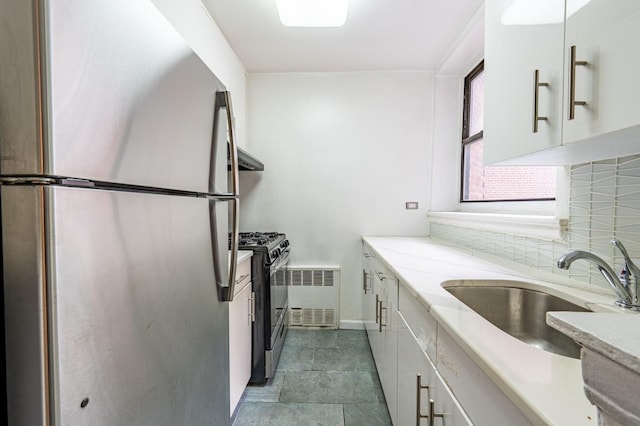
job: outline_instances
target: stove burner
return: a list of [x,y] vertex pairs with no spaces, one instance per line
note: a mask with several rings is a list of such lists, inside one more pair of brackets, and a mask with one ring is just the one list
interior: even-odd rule
[[265,246],[278,239],[282,235],[275,232],[241,232],[239,235],[240,239],[239,244],[245,246]]

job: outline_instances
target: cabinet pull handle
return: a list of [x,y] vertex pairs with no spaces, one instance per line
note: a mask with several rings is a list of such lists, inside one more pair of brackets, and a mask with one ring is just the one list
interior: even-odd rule
[[249,317],[251,322],[255,322],[255,292],[251,292],[251,295],[249,300],[250,306],[249,313]]
[[379,296],[380,295],[376,294],[376,323],[378,323],[380,318],[380,313],[379,308],[380,304],[379,300]]
[[363,288],[364,294],[367,294],[368,290],[368,286],[367,284],[369,280],[369,275],[367,271],[363,269]]
[[584,66],[588,65],[588,61],[576,61],[576,46],[574,45],[570,47],[570,68],[569,83],[570,87],[569,102],[569,120],[573,120],[575,117],[575,105],[582,106],[587,105],[587,101],[576,101],[575,98],[576,85],[575,84],[576,77],[575,72],[577,66]]
[[549,117],[543,116],[539,116],[539,87],[548,87],[549,83],[539,81],[539,71],[537,68],[534,72],[534,96],[533,119],[533,133],[538,133],[538,121],[547,121]]
[[383,324],[382,319],[383,319],[382,314],[382,310],[387,310],[387,307],[383,307],[383,302],[381,299],[380,304],[380,309],[379,307],[380,312],[379,329],[380,334],[383,330],[382,329],[384,326],[385,328],[387,324]]
[[431,417],[429,419],[429,426],[434,426],[435,424],[435,418],[437,417],[445,419],[444,418],[444,413],[436,413],[435,410],[435,403],[433,399],[429,399],[429,409]]
[[379,281],[382,281],[388,278],[387,274],[383,273],[384,272],[375,271],[375,272],[377,276]]
[[416,408],[416,426],[420,426],[420,422],[422,418],[430,418],[430,415],[425,415],[421,413],[421,393],[422,389],[430,389],[430,385],[422,385],[421,378],[421,374],[417,374],[417,378],[416,395],[417,399]]

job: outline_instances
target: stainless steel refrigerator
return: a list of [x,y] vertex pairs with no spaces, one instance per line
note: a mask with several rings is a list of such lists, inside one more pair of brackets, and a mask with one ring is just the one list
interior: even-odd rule
[[[2,0],[0,6],[0,187],[7,405],[9,425],[223,425],[229,423],[228,300],[232,297],[237,249],[238,192],[237,163],[229,93],[149,0]],[[233,173],[227,173],[228,143]]]

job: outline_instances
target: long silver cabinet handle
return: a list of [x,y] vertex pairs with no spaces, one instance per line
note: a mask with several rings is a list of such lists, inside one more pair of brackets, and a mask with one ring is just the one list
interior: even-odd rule
[[250,303],[249,310],[249,314],[250,322],[255,322],[255,292],[251,292],[251,295],[249,299],[249,305]]
[[539,116],[539,87],[548,87],[550,83],[544,82],[540,82],[539,77],[539,71],[537,68],[534,72],[534,96],[533,119],[533,133],[538,133],[538,121],[547,121],[549,117],[543,116]]
[[421,374],[417,375],[416,398],[417,402],[416,403],[416,426],[420,426],[421,418],[430,418],[430,415],[425,415],[421,413],[421,393],[422,389],[430,389],[430,385],[423,385],[421,379]]
[[380,320],[380,311],[379,307],[380,307],[379,295],[377,293],[376,296],[376,322],[377,324]]
[[387,326],[387,324],[383,324],[382,318],[383,320],[382,311],[383,310],[387,311],[387,307],[383,307],[383,302],[385,302],[381,300],[380,302],[380,306],[379,311],[380,309],[379,319],[380,317],[379,324],[379,330],[380,334],[383,330],[384,329],[382,328]]
[[570,58],[569,81],[569,116],[568,120],[573,120],[575,117],[575,107],[587,105],[587,101],[577,101],[575,96],[576,86],[576,66],[584,66],[588,65],[588,61],[578,61],[576,58],[576,46],[574,45],[570,47]]
[[429,426],[434,426],[435,424],[435,419],[436,417],[445,419],[444,418],[444,414],[442,413],[436,413],[435,410],[435,403],[433,399],[430,399],[429,402],[429,412],[430,410]]
[[368,275],[367,271],[363,269],[363,288],[364,294],[367,294],[367,287]]

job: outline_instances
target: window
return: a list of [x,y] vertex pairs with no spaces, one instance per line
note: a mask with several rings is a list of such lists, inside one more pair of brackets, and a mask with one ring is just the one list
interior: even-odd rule
[[484,107],[484,61],[477,66],[465,77],[462,146],[462,171],[461,202],[496,201],[530,201],[555,200],[557,168],[553,167],[528,166],[524,167],[504,166],[483,166],[483,129]]

